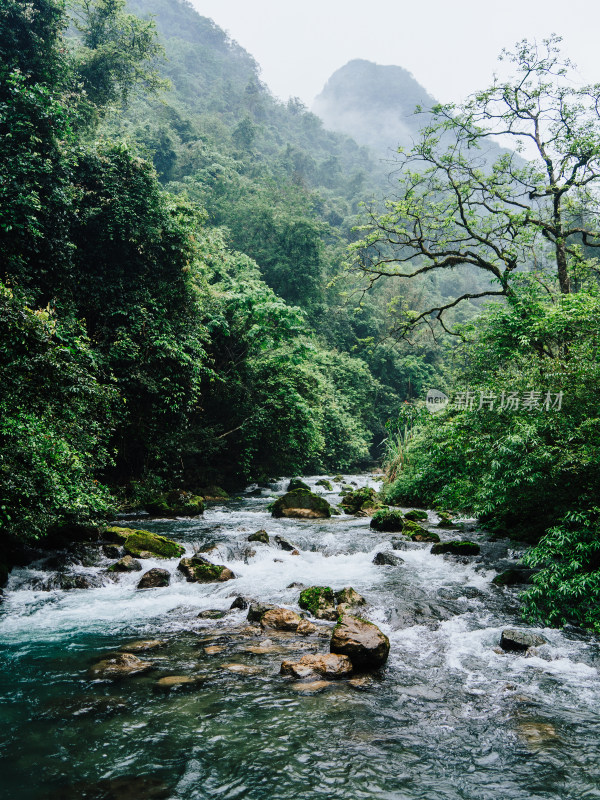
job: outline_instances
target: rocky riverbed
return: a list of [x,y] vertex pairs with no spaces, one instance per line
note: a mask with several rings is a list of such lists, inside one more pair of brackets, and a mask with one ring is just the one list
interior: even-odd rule
[[[208,503],[203,517],[164,520],[125,518],[116,526],[149,531],[184,546],[159,557],[145,549],[147,540],[131,540],[128,553],[117,533],[111,542],[52,555],[12,572],[0,608],[0,699],[4,724],[0,732],[3,797],[12,800],[55,798],[137,798],[286,800],[319,798],[416,800],[559,799],[600,798],[599,744],[600,654],[597,641],[579,631],[543,630],[524,625],[517,615],[519,582],[530,576],[518,569],[519,547],[508,541],[489,542],[472,521],[455,524],[430,512],[413,523],[431,535],[374,530],[369,516],[341,514],[326,518],[273,517],[266,506],[286,492],[287,480],[265,487],[252,486],[240,497]],[[329,475],[304,478],[306,485],[336,508],[342,501],[341,486],[379,488],[375,477],[346,475],[336,482]],[[357,655],[354,624],[358,616],[376,630],[372,660]],[[451,544],[467,541],[481,549]],[[346,621],[335,629],[340,613]]]

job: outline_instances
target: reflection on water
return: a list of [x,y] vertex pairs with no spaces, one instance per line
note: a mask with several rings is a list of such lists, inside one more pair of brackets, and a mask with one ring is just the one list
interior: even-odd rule
[[[514,591],[493,587],[490,561],[432,557],[427,544],[396,552],[405,562],[395,567],[373,565],[374,553],[392,548],[393,535],[370,533],[367,519],[341,516],[325,521],[272,520],[266,509],[270,497],[286,488],[283,482],[261,492],[259,486],[224,506],[212,506],[201,520],[149,521],[143,526],[184,543],[190,555],[195,547],[216,546],[209,558],[230,567],[238,577],[233,582],[205,585],[186,583],[173,562],[144,560],[144,568],[166,567],[173,573],[171,586],[140,592],[135,589],[141,573],[123,574],[115,582],[104,577],[108,558],[77,570],[103,584],[96,589],[42,592],[33,588],[49,575],[41,566],[13,571],[1,615],[0,701],[3,724],[0,731],[2,797],[8,800],[84,797],[281,800],[315,798],[421,800],[526,800],[600,798],[598,647],[592,638],[544,629],[547,644],[531,657],[495,652],[503,626],[518,624]],[[282,659],[328,649],[327,637],[256,634],[248,628],[244,611],[229,612],[223,619],[197,619],[200,610],[228,609],[237,594],[297,609],[299,587],[287,588],[292,583],[355,587],[369,602],[367,616],[389,635],[392,647],[387,668],[369,678],[301,689],[278,675]],[[152,671],[115,682],[97,682],[88,677],[89,665],[139,639],[160,639],[160,647],[136,655],[153,663]],[[268,545],[246,542],[249,534],[262,528],[285,537],[300,549],[300,557]],[[174,691],[157,691],[157,679],[169,675],[194,677]],[[346,476],[361,485],[375,481],[364,476]],[[325,494],[334,503],[340,496]]]

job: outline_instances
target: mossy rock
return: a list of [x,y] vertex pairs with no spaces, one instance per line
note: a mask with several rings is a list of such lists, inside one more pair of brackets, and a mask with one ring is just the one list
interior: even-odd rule
[[414,509],[409,511],[404,514],[405,519],[415,522],[424,521],[428,521],[428,516],[426,511]]
[[127,554],[137,558],[157,557],[166,559],[179,557],[185,552],[185,548],[179,544],[162,536],[143,530],[130,531],[123,542],[124,548]]
[[339,483],[343,483],[344,479],[342,475],[338,474],[333,478],[333,482]]
[[298,600],[300,608],[308,611],[317,618],[334,620],[337,619],[336,600],[333,590],[329,587],[317,586],[312,586],[302,591]]
[[145,504],[145,510],[154,517],[171,518],[181,516],[197,516],[203,513],[204,509],[204,502],[202,497],[182,490],[177,490],[165,495],[158,496]]
[[258,542],[262,543],[269,544],[269,537],[268,533],[264,530],[260,530],[247,537],[248,542]]
[[292,478],[289,483],[287,487],[287,492],[292,492],[298,489],[302,489],[306,490],[311,491],[310,486],[303,481],[299,478]]
[[107,526],[102,533],[103,538],[110,542],[117,544],[124,544],[128,536],[130,536],[133,532],[132,528],[116,526]]
[[331,515],[331,506],[325,499],[307,490],[299,489],[292,492],[288,492],[269,506],[273,517],[279,518],[283,517],[307,519],[316,518],[329,518]]
[[428,532],[424,527],[413,521],[405,519],[402,531],[405,535],[409,535],[415,533],[420,533],[424,534]]
[[493,584],[499,586],[508,586],[515,585],[530,584],[532,576],[537,572],[535,570],[524,567],[515,567],[507,570],[495,576],[495,577],[492,581]]
[[320,480],[316,481],[316,485],[324,488],[328,491],[333,491],[333,486],[332,484],[329,480],[325,479],[318,479]]
[[398,510],[386,510],[382,509],[375,512],[371,520],[370,527],[376,531],[387,532],[397,532],[403,530],[405,522],[402,513]]
[[220,487],[213,485],[201,488],[196,491],[195,495],[209,501],[227,500],[229,497],[228,493]]
[[330,506],[330,512],[331,516],[340,516],[342,515],[342,511],[341,511],[337,508],[333,506]]
[[434,544],[431,550],[432,554],[448,554],[468,556],[477,555],[480,553],[480,545],[474,542],[459,540],[453,540]]
[[431,542],[436,543],[440,542],[440,538],[438,534],[434,532],[422,529],[419,531],[414,531],[411,533],[405,534],[411,541],[416,542]]
[[350,606],[362,605],[366,604],[366,599],[351,587],[346,587],[335,592],[335,598],[338,605],[343,604]]
[[348,514],[355,514],[360,511],[363,507],[367,508],[371,508],[377,505],[376,492],[372,487],[363,487],[356,490],[351,490],[346,494],[341,502],[342,506]]
[[115,563],[108,567],[108,572],[124,572],[141,571],[142,567],[141,563],[130,555],[126,555]]
[[194,556],[190,558],[185,558],[180,561],[178,565],[178,570],[184,574],[188,582],[208,583],[213,582],[223,582],[235,578],[235,574],[224,565],[214,564],[199,556]]

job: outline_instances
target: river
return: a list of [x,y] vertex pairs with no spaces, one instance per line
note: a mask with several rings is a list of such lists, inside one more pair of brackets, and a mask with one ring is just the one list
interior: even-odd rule
[[[232,568],[237,579],[220,584],[188,584],[176,569],[178,561],[144,560],[144,568],[163,566],[173,573],[170,587],[135,591],[140,572],[109,580],[104,572],[111,561],[102,555],[69,569],[98,580],[99,588],[39,591],[49,569],[42,564],[13,570],[0,611],[1,795],[4,800],[167,797],[179,800],[318,800],[582,800],[600,797],[600,651],[597,640],[578,631],[531,628],[548,640],[533,656],[498,652],[501,630],[519,624],[517,590],[492,585],[494,559],[519,556],[508,541],[483,546],[483,556],[471,559],[432,555],[428,544],[408,544],[394,553],[405,561],[396,567],[372,564],[375,553],[389,550],[400,535],[371,533],[368,518],[341,516],[317,521],[273,520],[266,508],[273,495],[284,493],[286,480],[269,487],[253,487],[222,505],[211,504],[202,518],[120,522],[164,534],[192,549],[216,545],[209,558]],[[278,675],[282,659],[329,647],[327,638],[271,634],[262,654],[244,649],[264,641],[268,634],[250,635],[245,611],[235,610],[221,619],[198,619],[199,611],[228,608],[237,594],[297,609],[299,590],[292,583],[354,588],[369,601],[365,615],[391,638],[390,658],[384,669],[360,682],[337,681],[317,692],[299,690],[296,682]],[[165,646],[140,656],[153,661],[153,671],[112,683],[91,680],[87,671],[94,662],[135,640],[159,638]],[[172,674],[200,676],[205,680],[193,693],[156,692],[157,678]],[[297,546],[300,556],[263,544],[247,544],[248,535],[264,527],[272,537],[280,534]],[[373,477],[346,475],[344,481],[379,486]],[[224,664],[251,666],[247,673],[231,672]],[[341,496],[326,492],[328,501],[338,503]],[[443,539],[457,538],[452,532],[439,531]],[[318,476],[304,479],[313,487]]]

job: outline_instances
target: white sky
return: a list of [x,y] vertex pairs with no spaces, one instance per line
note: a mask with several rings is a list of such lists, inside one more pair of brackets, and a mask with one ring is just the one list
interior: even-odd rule
[[238,0],[190,0],[199,13],[212,19],[253,55],[262,68],[262,79],[277,97],[299,96],[309,107],[331,74],[351,59],[362,58],[381,64],[394,64],[406,68],[437,100],[461,102],[470,93],[487,86],[498,67],[497,57],[503,47],[510,48],[521,38],[541,39],[554,32],[563,36],[563,51],[579,68],[582,82],[600,82],[600,1],[595,0],[435,0]]

